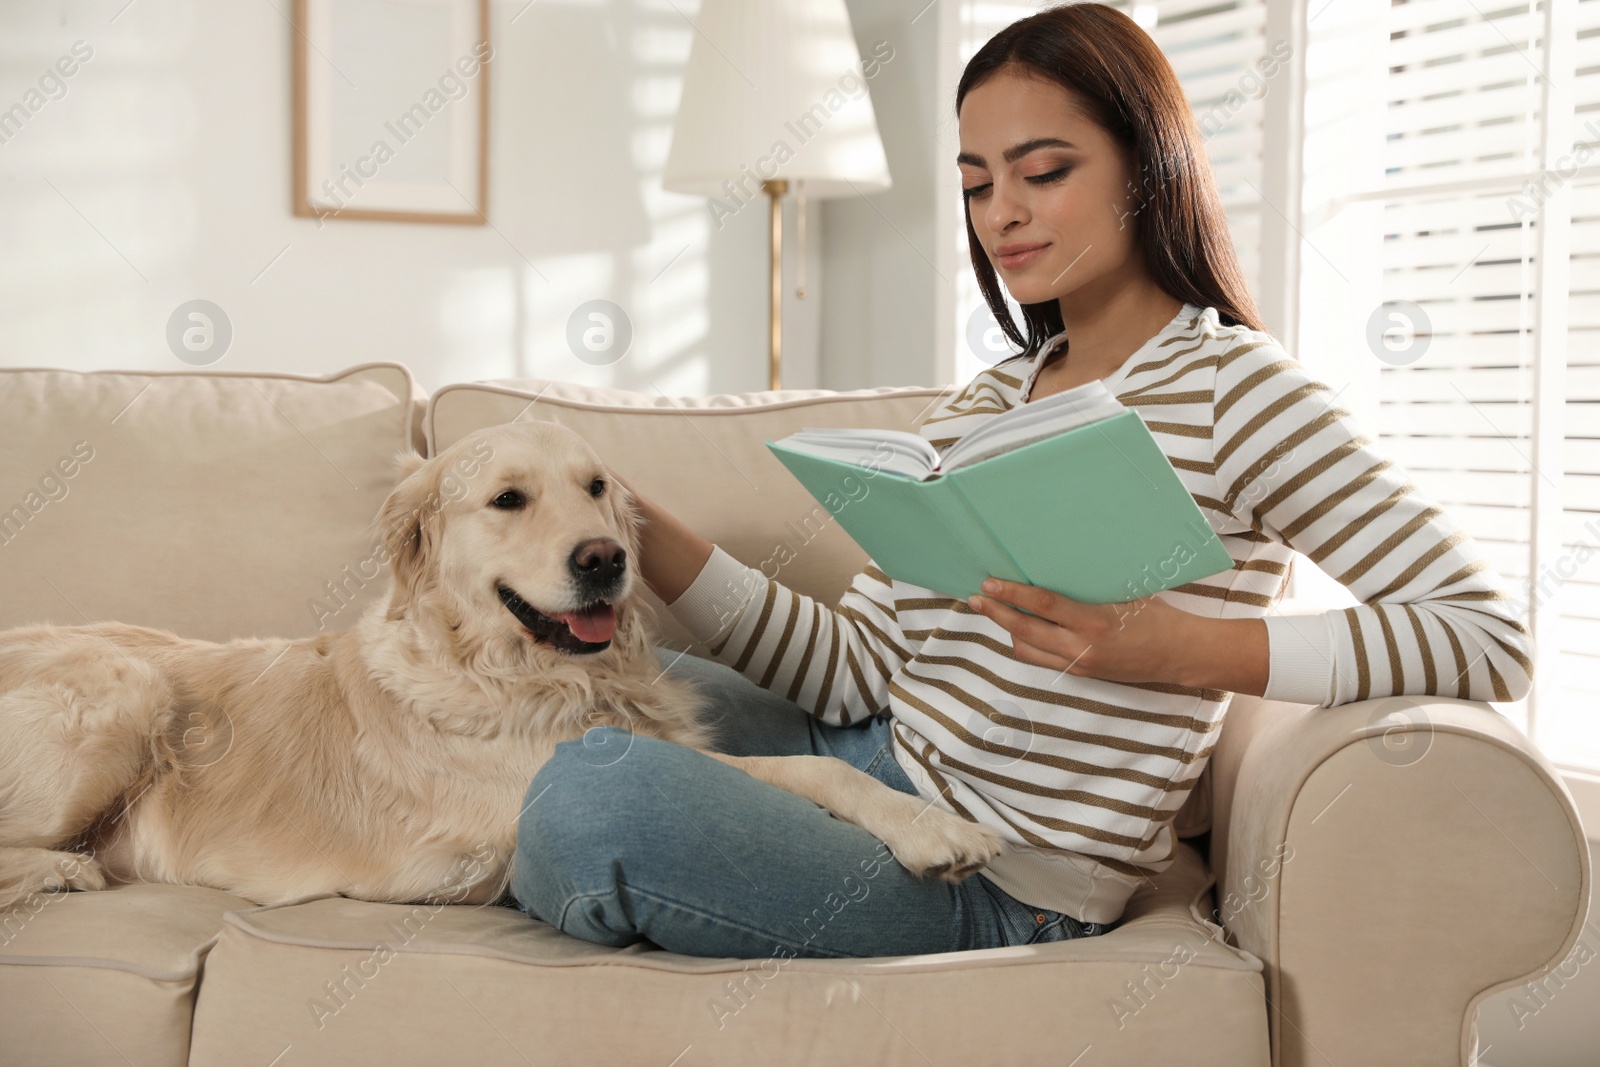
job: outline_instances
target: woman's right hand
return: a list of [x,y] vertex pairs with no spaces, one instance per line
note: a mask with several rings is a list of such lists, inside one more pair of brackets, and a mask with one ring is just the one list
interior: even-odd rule
[[614,469],[608,467],[608,473],[632,496],[641,518],[638,570],[657,597],[666,605],[672,605],[693,582],[712,554],[713,545],[662,507],[636,490],[631,483]]

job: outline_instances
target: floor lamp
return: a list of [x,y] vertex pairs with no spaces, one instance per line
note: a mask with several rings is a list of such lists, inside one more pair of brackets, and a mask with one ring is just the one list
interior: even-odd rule
[[890,188],[890,176],[867,84],[894,55],[891,46],[881,41],[863,63],[843,0],[702,0],[662,184],[665,190],[707,197],[716,229],[764,193],[768,202],[770,238],[770,389],[781,389],[782,198],[792,192],[799,197],[802,256],[806,200],[871,194]]

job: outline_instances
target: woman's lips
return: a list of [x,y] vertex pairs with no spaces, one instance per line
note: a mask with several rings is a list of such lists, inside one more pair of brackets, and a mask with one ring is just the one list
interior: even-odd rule
[[1047,249],[1049,245],[1043,245],[1008,255],[1002,255],[997,257],[999,265],[1006,270],[1017,270],[1031,262]]

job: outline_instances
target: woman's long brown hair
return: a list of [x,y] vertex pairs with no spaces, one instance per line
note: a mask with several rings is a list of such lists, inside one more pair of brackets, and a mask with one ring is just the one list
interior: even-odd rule
[[[1168,60],[1142,28],[1123,12],[1099,3],[1077,2],[1051,8],[1010,24],[982,46],[965,67],[955,96],[957,117],[966,94],[1002,70],[1047,79],[1069,90],[1089,117],[1131,154],[1134,174],[1141,175],[1131,219],[1154,281],[1171,297],[1203,307],[1215,307],[1221,323],[1267,332],[1244,280],[1203,143],[1187,98]],[[1012,320],[993,267],[973,227],[969,202],[965,209],[970,252],[979,287],[1003,332],[1029,356],[1065,327],[1056,298],[1022,306],[1027,335]]]

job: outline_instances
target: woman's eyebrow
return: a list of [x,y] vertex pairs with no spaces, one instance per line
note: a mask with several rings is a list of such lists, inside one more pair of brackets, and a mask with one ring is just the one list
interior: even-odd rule
[[[1045,147],[1076,148],[1074,144],[1052,136],[1025,141],[1003,151],[1002,156],[1007,163],[1013,162],[1032,151]],[[961,152],[956,158],[956,162],[981,167],[988,166],[982,157],[970,152]]]

